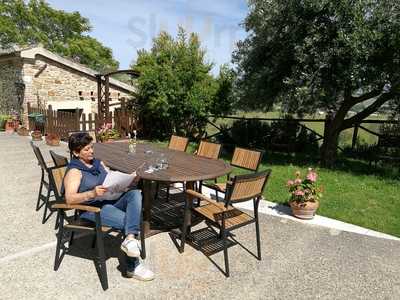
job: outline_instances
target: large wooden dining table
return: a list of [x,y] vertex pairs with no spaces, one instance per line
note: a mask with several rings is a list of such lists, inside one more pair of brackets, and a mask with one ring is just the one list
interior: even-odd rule
[[[151,216],[151,208],[155,200],[152,191],[152,184],[155,182],[168,183],[183,182],[187,188],[193,188],[194,182],[204,180],[211,179],[225,175],[231,172],[231,166],[222,160],[211,159],[194,155],[184,152],[159,147],[153,144],[145,143],[137,143],[135,153],[129,153],[128,148],[128,143],[120,142],[112,143],[96,143],[94,146],[94,156],[98,159],[102,160],[106,165],[112,169],[127,173],[131,173],[136,171],[143,181],[143,224],[146,237],[161,231],[159,230],[151,230],[150,226]],[[165,169],[157,170],[151,173],[146,172],[149,165],[154,165],[156,159],[164,155],[168,162],[168,167]]]

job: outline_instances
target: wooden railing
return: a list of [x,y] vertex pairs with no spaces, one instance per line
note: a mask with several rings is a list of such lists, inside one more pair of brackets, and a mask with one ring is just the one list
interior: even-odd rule
[[[81,113],[79,107],[73,112],[55,111],[50,104],[47,109],[32,107],[28,102],[28,115],[39,114],[43,117],[43,123],[36,120],[30,116],[29,121],[29,130],[37,129],[41,130],[43,134],[52,133],[56,133],[63,139],[68,138],[68,132],[77,131],[81,131],[98,130],[103,125],[97,114],[93,113],[85,114],[86,113]],[[122,109],[118,109],[113,112],[109,112],[108,120],[112,120],[113,127],[119,131],[122,137],[124,137],[135,128],[135,120],[133,115],[130,111]]]
[[[266,118],[248,117],[250,118],[243,117],[231,116],[227,116],[209,115],[208,118],[208,123],[219,131],[206,137],[209,138],[216,136],[224,132],[228,132],[233,128],[221,128],[215,121],[211,121],[212,118],[213,120],[220,119],[240,120],[245,121],[253,121],[280,122],[298,122],[300,126],[316,135],[316,141],[323,140],[324,137],[323,134],[319,133],[314,130],[301,122],[317,123],[324,123],[323,129],[327,124],[327,119],[292,119],[270,118]],[[368,133],[378,137],[382,137],[382,134],[378,132],[375,132],[362,125],[365,124],[398,124],[398,121],[386,120],[364,120],[353,127],[354,128],[352,138],[351,148],[354,149],[356,145],[359,129],[365,130]],[[338,149],[344,151],[339,146]]]

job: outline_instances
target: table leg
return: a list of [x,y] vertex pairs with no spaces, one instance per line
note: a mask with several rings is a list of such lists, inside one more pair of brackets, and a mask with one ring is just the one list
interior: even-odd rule
[[191,227],[191,222],[192,206],[193,200],[186,197],[186,195],[185,191],[188,189],[193,189],[194,187],[194,182],[186,182],[184,185],[185,208],[184,211],[184,219],[181,232],[181,244],[179,250],[180,253],[184,252],[184,248],[186,240],[186,237],[190,235]]
[[151,209],[152,201],[152,182],[149,180],[143,180],[143,212],[144,210],[143,217],[143,225],[145,236],[150,232]]

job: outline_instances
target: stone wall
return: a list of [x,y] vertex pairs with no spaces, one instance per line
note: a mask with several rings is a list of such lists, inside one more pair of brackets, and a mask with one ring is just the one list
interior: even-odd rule
[[[51,103],[55,109],[58,102],[64,102],[63,108],[69,100],[71,102],[71,108],[76,108],[76,101],[82,101],[82,108],[90,106],[93,109],[89,112],[97,112],[97,81],[93,77],[75,70],[66,66],[47,59],[43,57],[37,57],[34,62],[25,61],[23,68],[24,81],[26,86],[25,91],[25,102],[29,102],[35,106],[39,103],[46,106]],[[131,97],[124,90],[111,85],[110,92],[110,96],[113,102],[117,102],[121,98],[127,98]]]
[[19,109],[18,104],[17,89],[16,82],[21,82],[21,62],[17,60],[10,60],[6,61],[1,61],[0,64],[0,114],[9,114],[12,109],[17,110]]

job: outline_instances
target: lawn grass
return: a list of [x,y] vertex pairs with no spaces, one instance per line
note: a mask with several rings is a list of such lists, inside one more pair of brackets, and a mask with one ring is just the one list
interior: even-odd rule
[[[318,214],[324,216],[400,237],[400,169],[375,169],[370,167],[364,162],[342,158],[338,160],[336,169],[327,169],[319,167],[316,159],[302,155],[296,156],[274,153],[266,153],[259,170],[272,169],[272,174],[264,195],[267,200],[278,203],[286,203],[289,197],[286,186],[287,179],[294,179],[294,173],[299,169],[304,175],[309,167],[315,168],[319,176],[318,181],[324,188],[324,193],[320,203]],[[247,171],[235,168],[233,174],[247,173]],[[187,152],[193,152],[197,145],[190,144]],[[229,154],[222,157],[227,163],[232,158]],[[165,147],[168,142],[155,142],[160,146]],[[225,180],[223,176],[219,181]]]
[[[325,189],[321,199],[318,214],[324,216],[360,226],[400,237],[400,179],[399,170],[372,170],[363,162],[343,160],[338,163],[339,167],[334,170],[320,168],[316,162],[308,158],[301,159],[288,156],[286,160],[272,156],[265,158],[259,170],[270,168],[272,172],[270,181],[264,194],[264,198],[270,201],[278,203],[287,203],[289,196],[286,186],[287,179],[294,179],[294,174],[298,169],[304,175],[309,167],[315,168],[319,174],[318,182]],[[243,171],[236,169],[234,173],[243,173]]]

